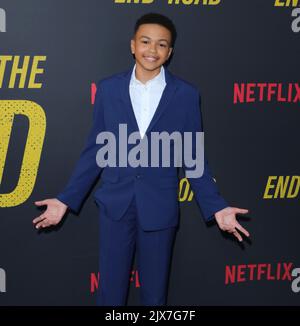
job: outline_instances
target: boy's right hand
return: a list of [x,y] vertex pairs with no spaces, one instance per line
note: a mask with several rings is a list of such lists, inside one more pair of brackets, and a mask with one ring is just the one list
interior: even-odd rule
[[54,225],[56,225],[61,221],[67,210],[68,206],[63,203],[57,199],[55,198],[51,198],[53,199],[46,199],[41,201],[37,201],[36,200],[35,205],[39,206],[43,206],[46,205],[47,207],[46,211],[45,211],[39,216],[33,220],[33,223],[37,229],[42,228],[48,227]]

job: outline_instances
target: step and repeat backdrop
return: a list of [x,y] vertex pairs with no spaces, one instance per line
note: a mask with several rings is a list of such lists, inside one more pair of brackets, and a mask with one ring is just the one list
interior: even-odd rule
[[[52,229],[37,231],[31,221],[44,210],[33,205],[35,201],[55,197],[66,185],[85,142],[92,120],[96,83],[101,79],[130,68],[135,64],[129,48],[135,22],[143,13],[156,12],[169,16],[177,26],[178,36],[172,60],[168,68],[175,74],[197,86],[202,96],[202,111],[205,134],[206,155],[221,192],[230,205],[249,209],[249,214],[239,220],[251,233],[251,239],[240,244],[231,237],[222,233],[214,223],[208,224],[204,222],[187,179],[181,177],[178,193],[181,215],[172,260],[168,305],[298,305],[300,301],[299,201],[300,175],[299,125],[300,121],[300,0],[88,0],[43,0],[1,0],[0,5],[0,305],[95,305],[99,279],[98,266],[98,208],[93,198],[94,187],[78,215],[68,213],[62,224]],[[139,272],[134,262],[130,283],[129,305],[139,305]]]

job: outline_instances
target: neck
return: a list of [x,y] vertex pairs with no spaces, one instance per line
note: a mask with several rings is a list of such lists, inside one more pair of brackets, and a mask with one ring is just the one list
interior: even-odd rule
[[141,67],[138,65],[136,65],[135,73],[135,77],[141,82],[145,84],[148,81],[152,79],[157,76],[160,72],[161,71],[161,67],[158,68],[152,71],[146,70]]

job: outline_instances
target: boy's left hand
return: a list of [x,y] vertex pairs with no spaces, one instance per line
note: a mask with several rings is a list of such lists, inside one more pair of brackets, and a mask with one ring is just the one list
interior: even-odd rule
[[236,214],[245,214],[249,212],[249,211],[250,210],[233,207],[227,207],[215,213],[215,218],[218,225],[221,230],[224,231],[228,232],[234,235],[240,242],[243,241],[242,237],[238,231],[239,231],[248,237],[250,236],[249,232],[239,224],[236,218]]

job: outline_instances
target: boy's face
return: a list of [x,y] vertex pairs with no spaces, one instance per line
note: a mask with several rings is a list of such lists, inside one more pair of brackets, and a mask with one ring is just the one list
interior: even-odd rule
[[131,41],[131,51],[135,56],[136,61],[136,65],[143,69],[143,70],[150,71],[160,70],[160,68],[168,59],[173,49],[171,47],[171,32],[166,28],[160,25],[156,24],[142,24],[138,29],[134,37]]

